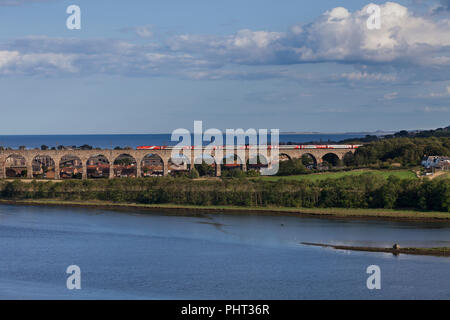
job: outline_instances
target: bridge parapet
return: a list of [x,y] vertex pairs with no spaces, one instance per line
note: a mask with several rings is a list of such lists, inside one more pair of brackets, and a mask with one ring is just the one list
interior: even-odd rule
[[[54,162],[55,166],[55,179],[59,179],[59,170],[62,159],[66,157],[76,157],[81,161],[83,178],[87,178],[87,164],[88,160],[94,157],[103,156],[108,162],[111,167],[118,157],[124,155],[130,155],[136,162],[137,177],[141,175],[141,164],[145,157],[149,155],[156,155],[161,158],[163,165],[163,171],[164,175],[168,174],[169,161],[172,156],[172,149],[152,150],[118,150],[104,149],[82,150],[43,150],[33,149],[31,150],[0,150],[0,178],[7,178],[6,171],[7,159],[11,157],[23,158],[24,163],[23,167],[27,167],[27,177],[32,179],[33,175],[32,163],[34,159],[39,156],[51,158]],[[295,149],[281,146],[275,149],[268,148],[266,152],[257,151],[256,155],[260,155],[269,157],[269,162],[276,151],[280,155],[284,155],[291,159],[301,158],[304,154],[308,154],[315,158],[317,163],[321,163],[324,156],[330,153],[336,155],[341,161],[346,154],[355,152],[355,148],[325,149]],[[244,155],[245,159],[240,159],[243,169],[245,170],[250,157],[255,155],[247,148],[243,149],[238,147],[232,149],[222,150],[221,152],[204,148],[201,152],[191,149],[180,151],[180,154],[184,155],[190,160],[195,161],[197,155],[209,150],[216,163],[223,160],[218,158],[227,155],[234,155],[240,158]],[[217,166],[217,175],[220,176],[220,166]],[[112,173],[109,178],[113,178]]]

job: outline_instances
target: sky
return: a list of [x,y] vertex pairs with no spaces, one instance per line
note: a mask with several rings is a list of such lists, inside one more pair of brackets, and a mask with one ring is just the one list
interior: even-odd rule
[[[368,1],[232,0],[225,1],[209,0],[113,0],[0,0],[0,108],[2,116],[0,134],[34,134],[169,133],[178,128],[192,129],[194,120],[202,120],[205,128],[231,129],[244,128],[279,129],[283,132],[347,132],[436,128],[450,125],[450,0],[407,0],[392,2],[372,1],[380,7],[381,29],[368,29]],[[81,10],[81,30],[68,30],[66,8],[77,4]]]

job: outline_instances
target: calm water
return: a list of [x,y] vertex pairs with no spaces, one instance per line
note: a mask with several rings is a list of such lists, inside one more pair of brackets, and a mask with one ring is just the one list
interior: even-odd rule
[[[51,298],[74,299],[233,299],[314,299],[347,298],[358,299],[403,298],[450,299],[450,258],[412,256],[342,251],[299,245],[303,241],[342,244],[389,246],[396,242],[404,246],[450,246],[450,225],[369,221],[346,221],[288,217],[210,215],[194,217],[84,209],[11,206],[0,206],[0,299],[20,298],[47,299]],[[82,273],[82,290],[75,292],[66,290],[66,267],[75,264],[81,267]],[[380,266],[382,271],[382,289],[376,292],[366,289],[366,267],[374,264]]]
[[[55,147],[59,145],[70,146],[80,146],[86,144],[96,147],[103,148],[126,147],[128,146],[133,148],[144,145],[174,145],[178,142],[171,142],[171,134],[150,134],[132,135],[127,135],[25,135],[0,135],[0,146],[13,148],[15,149],[22,145],[28,148],[40,148],[43,144],[51,147]],[[296,142],[301,143],[314,141],[319,142],[338,141],[346,139],[361,137],[361,135],[355,134],[280,134],[280,142]]]

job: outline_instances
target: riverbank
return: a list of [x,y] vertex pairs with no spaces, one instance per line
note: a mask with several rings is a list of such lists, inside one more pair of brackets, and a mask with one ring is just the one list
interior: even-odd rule
[[327,248],[331,248],[337,250],[342,250],[359,251],[370,252],[391,253],[395,255],[401,254],[416,255],[424,255],[442,257],[450,257],[450,247],[426,248],[400,248],[396,249],[392,248],[368,247],[349,246],[337,245],[322,244],[318,243],[312,243],[302,242],[301,244],[309,246],[313,246]]
[[[38,182],[26,183],[19,181],[0,181],[0,199],[11,200],[42,200],[88,202],[102,201],[117,204],[139,204],[143,207],[153,207],[162,204],[184,208],[193,206],[197,209],[210,208],[216,210],[224,208],[265,211],[291,211],[303,213],[334,215],[339,211],[339,215],[376,216],[386,216],[394,218],[430,219],[448,217],[450,210],[449,200],[450,180],[433,180],[385,178],[370,173],[358,175],[319,181],[299,181],[282,179],[275,181],[266,181],[259,179],[236,178],[209,180],[195,180],[184,177],[139,178],[137,179],[129,178],[105,180],[68,180],[57,183],[49,182]],[[306,208],[331,208],[327,210]],[[430,212],[441,212],[436,214]]]
[[0,204],[9,205],[55,206],[84,207],[102,209],[133,210],[148,212],[162,211],[166,213],[183,214],[217,213],[224,214],[245,214],[268,215],[280,215],[304,217],[312,217],[334,219],[370,219],[393,220],[410,221],[433,222],[450,222],[450,213],[404,210],[376,209],[357,209],[335,208],[299,208],[277,207],[252,207],[230,206],[207,206],[162,204],[114,203],[116,202],[94,200],[84,201],[71,201],[51,199],[42,199],[38,200],[0,200]]

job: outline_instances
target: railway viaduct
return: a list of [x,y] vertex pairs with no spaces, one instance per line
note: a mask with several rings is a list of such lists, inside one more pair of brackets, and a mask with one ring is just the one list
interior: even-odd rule
[[[106,149],[80,150],[76,149],[72,150],[47,150],[34,149],[30,150],[0,150],[0,179],[7,178],[6,170],[7,168],[7,159],[11,157],[19,157],[25,161],[23,167],[26,167],[27,174],[26,178],[33,179],[33,160],[37,157],[49,157],[54,161],[55,173],[55,179],[60,179],[60,165],[64,157],[75,157],[79,159],[82,165],[82,178],[87,180],[87,164],[89,159],[94,157],[103,156],[108,162],[111,167],[119,156],[126,155],[132,157],[136,162],[136,176],[141,178],[142,172],[142,162],[146,156],[155,155],[159,156],[163,164],[163,172],[164,176],[169,175],[169,161],[172,156],[172,149],[154,150],[114,150]],[[327,154],[332,154],[342,160],[347,153],[354,153],[356,149],[293,149],[281,145],[278,149],[267,149],[267,158],[271,158],[272,152],[278,152],[280,157],[286,157],[291,159],[300,158],[305,154],[311,155],[314,159],[316,163],[321,163]],[[239,150],[236,148],[233,150],[222,150],[223,154],[227,156],[235,155],[240,159],[239,154],[242,158],[242,152],[245,152],[245,161],[239,160],[243,170],[247,171],[247,165],[250,155],[254,156],[256,154],[250,154],[249,150]],[[179,153],[191,159],[196,159],[196,155],[194,150],[181,150]],[[216,175],[221,177],[221,166],[216,166]],[[114,170],[109,170],[109,178],[114,178]],[[210,153],[218,161],[216,151],[212,150]]]

